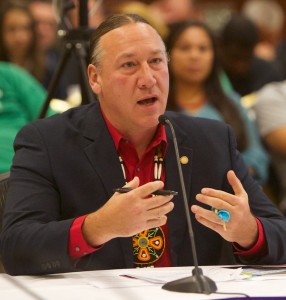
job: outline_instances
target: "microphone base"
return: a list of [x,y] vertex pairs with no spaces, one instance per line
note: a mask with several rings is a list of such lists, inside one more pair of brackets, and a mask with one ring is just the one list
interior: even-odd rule
[[192,274],[193,272],[193,276],[187,277],[169,282],[163,285],[162,288],[169,291],[188,293],[197,293],[210,294],[216,291],[217,291],[217,287],[214,281],[208,277],[204,276],[201,269],[199,267],[197,270],[193,268]]

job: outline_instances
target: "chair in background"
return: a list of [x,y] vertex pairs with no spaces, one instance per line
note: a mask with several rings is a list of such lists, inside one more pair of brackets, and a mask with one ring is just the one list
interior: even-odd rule
[[[7,173],[0,174],[0,233],[2,228],[2,223],[3,213],[5,205],[6,198],[8,187],[8,182],[10,174],[10,172],[5,172]],[[0,258],[0,273],[4,272],[4,269],[1,262],[1,256]]]

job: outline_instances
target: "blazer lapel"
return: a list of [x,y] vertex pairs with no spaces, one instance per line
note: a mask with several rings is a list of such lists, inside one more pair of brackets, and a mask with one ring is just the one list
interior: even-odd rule
[[102,183],[106,191],[108,197],[111,197],[113,193],[113,189],[119,187],[123,186],[125,184],[117,153],[111,136],[110,135],[101,113],[98,105],[95,110],[89,111],[89,113],[86,117],[86,122],[87,127],[84,128],[83,135],[90,141],[84,146],[84,150],[88,159],[93,167],[93,168],[102,181]]
[[[102,115],[99,106],[94,110],[92,110],[92,114],[86,115],[86,123],[88,127],[84,128],[84,136],[91,141],[85,146],[84,150],[88,159],[99,177],[100,177],[103,185],[106,191],[106,201],[114,194],[113,189],[125,185],[125,181],[123,175],[118,156],[111,136],[105,123]],[[133,267],[132,244],[132,237],[127,238],[119,238],[119,242],[122,253],[122,257],[124,258],[126,267],[131,268]]]

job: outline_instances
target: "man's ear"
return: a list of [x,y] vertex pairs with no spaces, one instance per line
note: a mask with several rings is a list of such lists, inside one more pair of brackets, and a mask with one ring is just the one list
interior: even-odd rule
[[101,87],[98,80],[99,79],[99,75],[98,68],[92,64],[89,64],[87,69],[89,82],[90,85],[92,90],[95,94],[99,94],[101,91]]

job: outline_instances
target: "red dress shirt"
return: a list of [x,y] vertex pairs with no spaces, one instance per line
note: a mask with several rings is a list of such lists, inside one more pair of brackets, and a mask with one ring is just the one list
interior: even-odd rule
[[[141,185],[154,180],[154,155],[157,147],[160,143],[162,147],[163,156],[165,156],[167,145],[165,126],[159,125],[155,136],[151,143],[146,150],[140,161],[133,145],[118,132],[103,115],[110,133],[113,139],[117,151],[121,156],[124,162],[126,177],[127,181],[132,180],[135,176],[139,177]],[[75,219],[70,229],[68,251],[73,261],[91,253],[99,250],[102,246],[94,248],[87,244],[82,234],[82,225],[87,215],[85,215]],[[244,257],[246,260],[255,257],[262,256],[266,253],[267,245],[265,239],[263,227],[260,221],[256,219],[258,226],[259,236],[255,245],[251,248],[246,250],[239,247],[237,244],[233,243],[234,248],[238,251],[234,252],[234,253]],[[167,267],[172,266],[171,259],[167,225],[161,226],[165,236],[165,249],[161,257],[154,265],[156,267]],[[165,177],[165,169],[162,167],[162,173],[161,180],[164,181]]]

